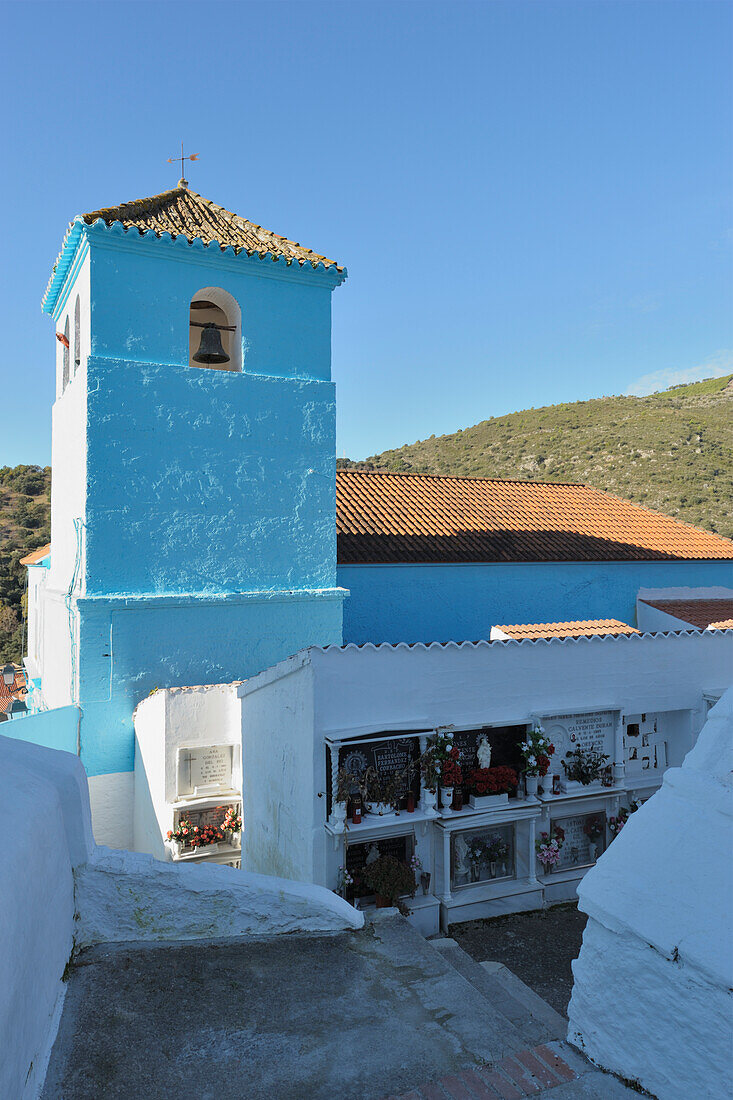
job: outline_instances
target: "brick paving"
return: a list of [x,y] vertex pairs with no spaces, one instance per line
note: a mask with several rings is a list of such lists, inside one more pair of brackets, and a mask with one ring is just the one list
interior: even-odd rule
[[[476,1066],[425,1084],[397,1097],[389,1097],[384,1100],[522,1100],[526,1097],[545,1096],[555,1088],[576,1080],[593,1071],[593,1067],[563,1043],[556,1043],[554,1047],[544,1044],[517,1053],[490,1065]],[[569,1061],[573,1062],[577,1069],[570,1065]]]

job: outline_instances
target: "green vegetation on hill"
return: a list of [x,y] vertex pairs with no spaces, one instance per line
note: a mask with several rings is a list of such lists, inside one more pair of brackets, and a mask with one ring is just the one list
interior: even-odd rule
[[19,564],[21,557],[50,540],[50,494],[51,468],[22,465],[13,468],[6,466],[0,468],[0,664],[10,661],[20,662],[24,653],[24,629],[26,568]]
[[616,396],[527,410],[490,419],[452,434],[430,438],[376,455],[363,462],[339,460],[338,466],[420,473],[462,475],[557,482],[582,482],[726,536],[733,537],[733,375],[676,387],[647,397]]

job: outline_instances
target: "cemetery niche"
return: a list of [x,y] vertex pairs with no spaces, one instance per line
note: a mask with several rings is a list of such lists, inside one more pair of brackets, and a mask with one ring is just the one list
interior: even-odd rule
[[178,750],[177,765],[177,795],[179,799],[190,799],[203,798],[233,790],[233,781],[235,761],[234,756],[235,748],[233,744],[181,746]]
[[[338,752],[339,792],[349,803],[349,813],[353,814],[354,805],[358,804],[362,813],[378,817],[396,813],[413,812],[420,800],[420,737],[409,733],[395,737],[386,732],[378,739],[341,745]],[[327,752],[327,810],[330,815],[333,807],[333,793],[331,763],[331,754]]]
[[451,837],[451,848],[450,852],[451,868],[450,883],[451,889],[474,886],[502,879],[516,878],[514,825],[486,826],[453,833]]
[[390,856],[408,865],[414,853],[414,839],[410,834],[392,837],[387,837],[361,843],[347,845],[345,853],[345,868],[351,880],[345,895],[348,900],[373,896],[373,892],[364,881],[364,873],[368,865],[374,862],[381,856]]
[[544,871],[548,873],[571,870],[592,865],[605,849],[606,825],[605,811],[554,819],[551,824],[551,835],[559,839],[560,845],[557,862]]

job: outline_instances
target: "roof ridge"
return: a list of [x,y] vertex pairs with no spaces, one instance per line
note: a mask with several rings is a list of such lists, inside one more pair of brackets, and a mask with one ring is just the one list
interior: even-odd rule
[[416,477],[440,480],[471,481],[542,486],[565,486],[580,487],[600,492],[605,492],[583,482],[555,482],[516,478],[501,478],[476,475],[467,475],[422,473],[414,471],[369,470],[345,467],[337,468],[336,474],[354,474],[374,476]]

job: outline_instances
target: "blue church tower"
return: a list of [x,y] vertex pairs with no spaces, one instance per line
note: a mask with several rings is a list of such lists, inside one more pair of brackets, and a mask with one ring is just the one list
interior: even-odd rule
[[78,748],[90,779],[93,808],[103,803],[112,834],[97,839],[118,846],[131,845],[134,750],[132,711],[157,686],[227,682],[248,677],[308,645],[341,643],[343,591],[336,582],[335,401],[330,372],[331,294],[347,275],[336,263],[230,212],[191,191],[183,179],[173,191],[76,217],[67,233],[42,304],[57,325],[57,380],[53,419],[52,542],[48,567],[32,591],[29,667],[42,708],[79,706]]

